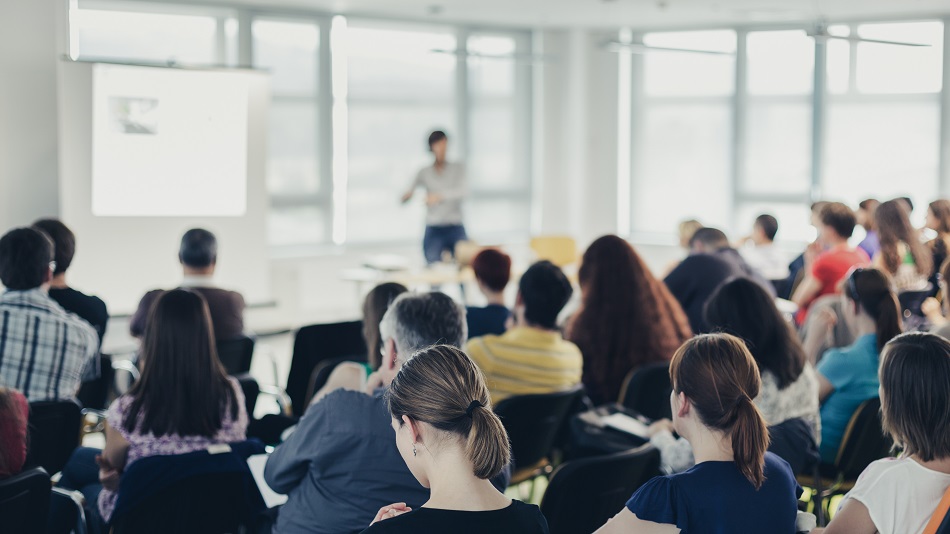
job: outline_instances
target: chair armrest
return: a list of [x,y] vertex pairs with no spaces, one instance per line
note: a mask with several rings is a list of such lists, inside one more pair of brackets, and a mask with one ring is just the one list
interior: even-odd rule
[[129,360],[123,359],[113,359],[112,364],[113,369],[118,370],[126,371],[131,375],[133,379],[137,381],[140,377],[140,372],[138,368]]
[[284,389],[277,386],[267,385],[260,385],[260,394],[270,396],[274,398],[280,408],[282,414],[288,416],[293,416],[292,403],[291,399]]
[[82,423],[81,432],[82,437],[88,434],[104,432],[104,427],[106,419],[106,412],[101,410],[89,409],[83,409],[81,412],[81,419]]

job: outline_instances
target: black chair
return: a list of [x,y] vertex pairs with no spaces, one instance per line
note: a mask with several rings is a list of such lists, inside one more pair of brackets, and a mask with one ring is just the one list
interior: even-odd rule
[[247,336],[243,336],[238,338],[225,340],[218,340],[216,346],[219,359],[222,363],[229,374],[234,375],[245,373],[250,371],[255,344],[255,339]]
[[81,407],[77,402],[69,400],[43,401],[30,403],[30,410],[28,423],[29,437],[26,467],[41,466],[49,473],[60,472],[75,449],[79,446],[82,422]]
[[156,456],[140,459],[129,467],[124,474],[112,519],[113,534],[190,533],[215,534],[232,533],[254,528],[259,514],[264,508],[263,500],[246,463],[247,455],[263,453],[263,446],[259,442],[249,441],[230,445],[232,451],[212,454],[205,450],[174,456]]
[[50,476],[42,467],[35,467],[24,471],[7,479],[0,481],[0,531],[9,534],[33,534],[45,531],[49,512],[51,487]]
[[905,331],[910,331],[923,330],[929,324],[921,308],[923,302],[934,294],[934,289],[931,283],[927,287],[921,290],[903,291],[898,293],[898,299],[902,312]]
[[256,405],[261,389],[257,381],[250,374],[244,373],[242,374],[234,375],[234,377],[239,383],[245,398],[245,406],[249,419],[253,418]]
[[295,336],[292,360],[287,382],[286,391],[292,403],[293,414],[298,417],[302,416],[309,401],[307,394],[314,368],[322,361],[335,358],[344,358],[356,361],[366,361],[367,350],[362,335],[362,320],[338,323],[313,325],[300,328]]
[[583,387],[579,385],[565,391],[546,394],[527,395],[511,397],[500,402],[495,406],[494,411],[500,418],[508,434],[511,444],[514,467],[511,479],[511,484],[517,484],[544,474],[551,471],[551,462],[549,458],[560,430],[565,421],[567,412],[584,393]]
[[768,450],[785,460],[796,475],[813,472],[814,466],[820,462],[820,454],[818,446],[812,432],[812,428],[803,418],[793,418],[768,428],[770,439]]
[[663,419],[671,419],[672,415],[669,401],[672,390],[668,362],[660,362],[639,367],[631,371],[626,377],[620,396],[620,401],[622,405],[652,420]]
[[651,445],[647,444],[624,452],[566,462],[558,467],[553,473],[541,503],[541,510],[548,522],[551,534],[588,534],[598,529],[623,508],[626,502],[637,489],[653,477],[660,475],[660,452]]
[[99,359],[100,375],[97,379],[82,383],[76,398],[84,408],[99,410],[103,410],[107,409],[110,395],[112,393],[115,376],[115,370],[112,364],[112,356],[105,354],[99,354]]
[[820,527],[828,514],[827,504],[832,496],[843,494],[853,488],[859,476],[871,462],[889,456],[893,441],[883,433],[880,412],[880,399],[874,398],[863,402],[852,415],[844,434],[834,463],[830,465],[824,464],[817,465],[810,476],[799,476],[798,481],[802,486],[814,489],[812,499]]
[[82,534],[86,532],[86,523],[83,494],[78,491],[53,487],[50,496],[50,511],[46,525],[46,534]]

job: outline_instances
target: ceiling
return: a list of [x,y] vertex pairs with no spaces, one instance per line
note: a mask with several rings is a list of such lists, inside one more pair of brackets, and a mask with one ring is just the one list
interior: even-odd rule
[[355,15],[375,15],[388,17],[478,24],[529,27],[558,27],[613,28],[624,26],[635,28],[665,28],[797,22],[827,19],[832,21],[943,16],[950,16],[950,0],[207,0],[214,3],[252,5],[259,7],[301,8]]

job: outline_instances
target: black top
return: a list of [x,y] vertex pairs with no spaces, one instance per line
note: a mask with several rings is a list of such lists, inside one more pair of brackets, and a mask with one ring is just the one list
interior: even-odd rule
[[467,312],[466,316],[468,328],[468,337],[469,339],[486,335],[500,335],[506,333],[506,323],[512,312],[507,307],[496,304],[490,304],[484,307],[467,307]]
[[100,346],[108,323],[109,315],[105,304],[100,298],[85,294],[72,288],[50,288],[48,292],[50,297],[67,311],[75,314],[93,326],[99,337]]
[[514,500],[510,506],[499,510],[474,512],[424,508],[419,508],[399,516],[379,522],[364,530],[362,534],[436,533],[451,532],[455,534],[547,534],[549,530],[546,520],[537,506]]

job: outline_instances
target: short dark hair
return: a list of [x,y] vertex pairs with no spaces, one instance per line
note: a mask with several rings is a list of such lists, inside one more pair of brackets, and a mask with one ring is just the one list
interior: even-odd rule
[[510,256],[499,250],[494,248],[486,248],[477,254],[472,261],[472,268],[476,278],[493,291],[499,292],[504,290],[510,279],[512,262]]
[[765,235],[770,241],[774,241],[776,235],[778,230],[778,221],[774,216],[767,214],[763,214],[756,217],[755,224],[760,227]]
[[56,268],[53,274],[60,274],[65,272],[70,266],[74,256],[76,243],[74,234],[66,225],[57,219],[42,219],[33,223],[33,227],[43,232],[50,238],[54,245],[54,260],[56,263]]
[[820,220],[823,225],[830,227],[840,236],[844,238],[850,238],[853,234],[854,228],[856,224],[856,218],[853,211],[845,204],[838,202],[831,202],[823,206],[820,213]]
[[573,289],[570,282],[559,267],[544,259],[532,265],[522,276],[519,283],[519,292],[525,307],[525,318],[529,323],[548,329],[555,329],[557,325],[557,319],[560,312],[570,299]]
[[882,420],[883,429],[893,438],[896,447],[902,448],[905,455],[913,455],[925,462],[950,457],[950,413],[946,408],[950,400],[950,390],[946,387],[950,376],[950,342],[941,336],[919,332],[912,332],[897,336],[885,346],[880,358],[879,377],[881,386]]
[[43,232],[34,228],[15,228],[4,235],[0,240],[0,280],[8,290],[27,290],[39,287],[46,281],[50,263],[53,259],[53,244],[50,238]]
[[895,200],[899,200],[904,202],[905,203],[909,213],[913,212],[914,210],[914,204],[911,198],[906,196],[902,196],[904,197],[899,197]]
[[724,232],[718,229],[709,227],[701,228],[694,233],[689,242],[691,248],[696,242],[700,242],[709,247],[720,249],[728,247],[729,245],[728,239]]
[[431,151],[433,145],[440,141],[447,139],[447,135],[443,131],[439,130],[434,130],[436,131],[431,132],[428,138],[428,146]]
[[179,254],[180,262],[188,267],[199,268],[205,268],[215,263],[217,258],[217,240],[213,233],[204,229],[197,228],[186,231],[182,238]]

